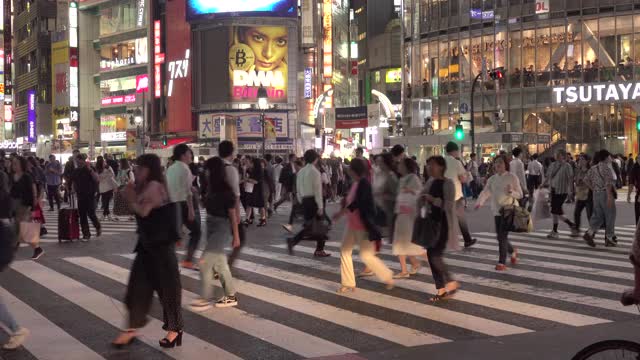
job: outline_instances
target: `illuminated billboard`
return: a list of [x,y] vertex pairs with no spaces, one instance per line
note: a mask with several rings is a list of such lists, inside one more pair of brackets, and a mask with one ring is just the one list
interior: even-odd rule
[[214,18],[247,16],[297,17],[297,0],[199,0],[187,0],[187,4],[186,15],[188,20],[205,18],[209,19]]
[[287,103],[288,55],[289,41],[287,28],[283,26],[237,26],[230,29],[228,54],[231,102],[252,103],[257,102],[257,92],[261,85],[267,90],[269,103]]

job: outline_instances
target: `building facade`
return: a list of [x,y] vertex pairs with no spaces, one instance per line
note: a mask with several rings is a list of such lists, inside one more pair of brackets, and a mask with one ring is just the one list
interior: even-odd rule
[[[427,142],[439,146],[451,135],[451,129],[461,121],[467,131],[472,115],[475,123],[477,150],[487,155],[500,148],[524,145],[531,152],[541,152],[551,144],[561,144],[574,154],[583,151],[592,152],[604,146],[617,153],[637,153],[638,144],[636,121],[640,108],[631,96],[596,94],[597,89],[608,89],[608,85],[624,89],[640,80],[640,5],[631,0],[540,0],[536,1],[522,0],[461,1],[457,0],[405,0],[403,11],[404,67],[404,124],[410,124],[410,135],[416,135],[421,127],[430,126],[437,140]],[[477,75],[493,69],[502,70],[503,77],[494,81],[480,74],[471,110],[471,93],[473,81]],[[424,112],[419,104],[424,100],[431,100],[430,112]],[[590,97],[592,85],[597,85]]]

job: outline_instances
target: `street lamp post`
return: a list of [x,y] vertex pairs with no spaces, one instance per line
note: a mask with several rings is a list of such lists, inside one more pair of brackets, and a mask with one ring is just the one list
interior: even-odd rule
[[470,127],[471,149],[471,153],[476,153],[475,142],[475,133],[474,102],[474,94],[476,85],[481,77],[483,72],[481,71],[475,78],[472,84],[471,92],[470,107]]
[[268,107],[268,94],[266,89],[261,85],[257,92],[257,100],[258,98],[257,105],[261,112],[260,115],[260,119],[262,127],[262,156],[264,157],[266,154],[266,126],[265,111]]

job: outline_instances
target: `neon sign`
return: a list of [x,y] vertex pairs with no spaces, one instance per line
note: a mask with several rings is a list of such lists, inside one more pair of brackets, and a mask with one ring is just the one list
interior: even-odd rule
[[171,61],[168,66],[169,78],[168,88],[168,92],[167,96],[172,96],[173,81],[177,79],[186,78],[188,74],[189,61],[190,53],[190,49],[186,49],[185,54],[185,58],[181,60]]
[[160,98],[162,94],[162,90],[161,65],[164,61],[164,55],[161,51],[161,24],[160,20],[155,20],[154,23],[154,94],[155,98]]
[[553,87],[553,104],[571,104],[601,102],[624,101],[640,101],[640,82],[630,82],[626,83],[588,84],[590,85]]
[[28,127],[28,142],[32,143],[36,143],[36,104],[35,106],[36,97],[35,90],[27,90],[27,97],[28,107],[27,111]]

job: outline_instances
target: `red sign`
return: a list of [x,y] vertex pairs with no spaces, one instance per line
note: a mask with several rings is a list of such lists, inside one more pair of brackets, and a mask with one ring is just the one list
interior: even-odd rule
[[125,104],[132,103],[136,102],[136,95],[134,94],[129,94],[131,95],[118,96],[102,98],[101,100],[101,104],[104,105],[112,105]]
[[351,61],[351,74],[353,75],[357,75],[358,73],[358,61]]
[[136,93],[139,93],[148,92],[149,88],[149,79],[147,74],[141,74],[143,75],[138,75],[136,78]]
[[160,20],[155,20],[154,23],[154,86],[154,92],[155,98],[160,98],[162,93],[161,88],[161,67],[160,56],[162,59],[164,62],[164,54],[161,54],[161,24]]

